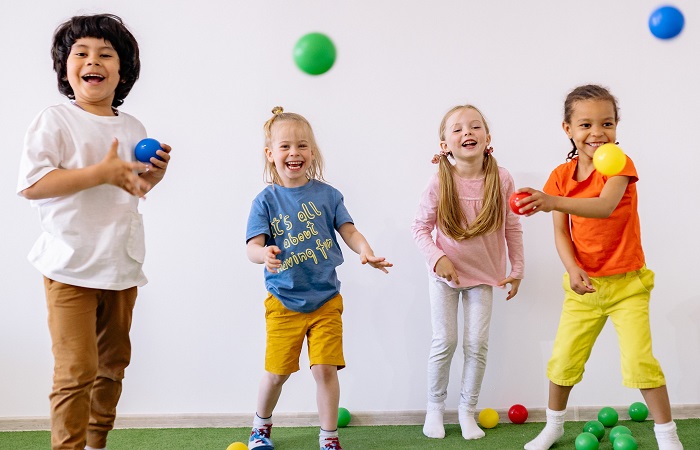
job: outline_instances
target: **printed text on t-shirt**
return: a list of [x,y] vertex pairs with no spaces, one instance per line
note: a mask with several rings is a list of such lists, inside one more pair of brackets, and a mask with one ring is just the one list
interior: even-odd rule
[[325,259],[329,259],[326,250],[331,248],[333,244],[332,239],[328,238],[324,239],[316,237],[319,234],[312,220],[322,215],[312,201],[301,205],[301,210],[297,212],[297,217],[300,222],[305,225],[305,229],[297,233],[292,233],[293,223],[289,219],[289,215],[280,214],[271,221],[270,225],[273,237],[276,238],[284,236],[282,245],[284,249],[289,249],[293,247],[309,241],[314,241],[315,247],[310,247],[297,252],[292,251],[289,256],[283,259],[279,272],[289,269],[294,266],[305,262],[312,259],[316,265],[318,262],[317,251]]

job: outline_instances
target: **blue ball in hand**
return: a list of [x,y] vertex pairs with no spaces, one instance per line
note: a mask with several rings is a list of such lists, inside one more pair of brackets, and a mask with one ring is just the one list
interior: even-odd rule
[[163,160],[155,153],[159,150],[161,150],[161,144],[157,140],[150,138],[145,138],[138,142],[135,148],[135,156],[137,160],[146,163],[150,163],[150,159],[154,157],[160,160]]

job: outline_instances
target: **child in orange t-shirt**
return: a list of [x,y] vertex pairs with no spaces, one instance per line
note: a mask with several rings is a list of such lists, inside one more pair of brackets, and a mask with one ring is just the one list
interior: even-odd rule
[[649,316],[650,293],[654,285],[654,273],[646,267],[641,243],[640,226],[637,210],[636,169],[628,157],[625,166],[616,176],[605,176],[593,169],[593,154],[600,145],[616,142],[616,128],[619,120],[617,102],[607,89],[596,85],[579,86],[566,97],[563,128],[573,145],[566,162],[552,172],[542,192],[529,188],[517,190],[532,194],[518,202],[521,214],[531,215],[541,211],[553,213],[556,249],[567,272],[564,276],[565,297],[559,326],[547,372],[550,383],[546,426],[535,439],[523,446],[527,450],[548,450],[564,433],[564,418],[569,395],[574,385],[581,381],[585,365],[596,339],[610,316],[617,332],[622,364],[623,385],[640,390],[655,421],[654,431],[660,450],[680,450],[684,448],[679,440],[673,420],[663,371],[653,355]]

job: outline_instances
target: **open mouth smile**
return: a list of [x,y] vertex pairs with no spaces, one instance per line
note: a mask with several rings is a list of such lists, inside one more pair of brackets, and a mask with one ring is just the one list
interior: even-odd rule
[[592,150],[596,150],[601,146],[607,143],[608,142],[603,142],[597,141],[595,142],[587,142],[586,145],[592,148],[594,149]]
[[90,73],[83,75],[81,78],[86,82],[90,84],[98,84],[104,80],[105,78],[104,76],[96,73]]
[[473,140],[469,139],[471,140],[465,140],[467,141],[463,142],[461,146],[465,148],[472,148],[476,147],[477,143],[477,141]]

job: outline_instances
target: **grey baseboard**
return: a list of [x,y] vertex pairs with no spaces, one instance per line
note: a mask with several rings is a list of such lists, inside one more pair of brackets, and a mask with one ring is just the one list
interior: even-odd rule
[[[115,428],[125,429],[134,428],[235,428],[252,426],[252,413],[244,414],[178,414],[156,415],[122,415],[117,418]],[[423,423],[425,411],[415,410],[411,411],[362,411],[352,412],[351,426],[412,425],[419,425]],[[49,417],[0,417],[0,431],[33,431],[50,430]],[[275,413],[275,427],[318,427],[318,418],[315,412],[306,413]],[[597,418],[597,414],[601,407],[585,406],[587,407],[569,407],[566,420],[573,421],[587,421]],[[700,418],[700,405],[673,405],[672,410],[674,419]],[[528,422],[542,422],[546,421],[544,408],[531,408],[529,412]],[[457,410],[447,410],[445,414],[445,423],[458,423]],[[629,420],[628,406],[616,406],[620,420]],[[507,421],[507,410],[497,410],[501,421]]]

